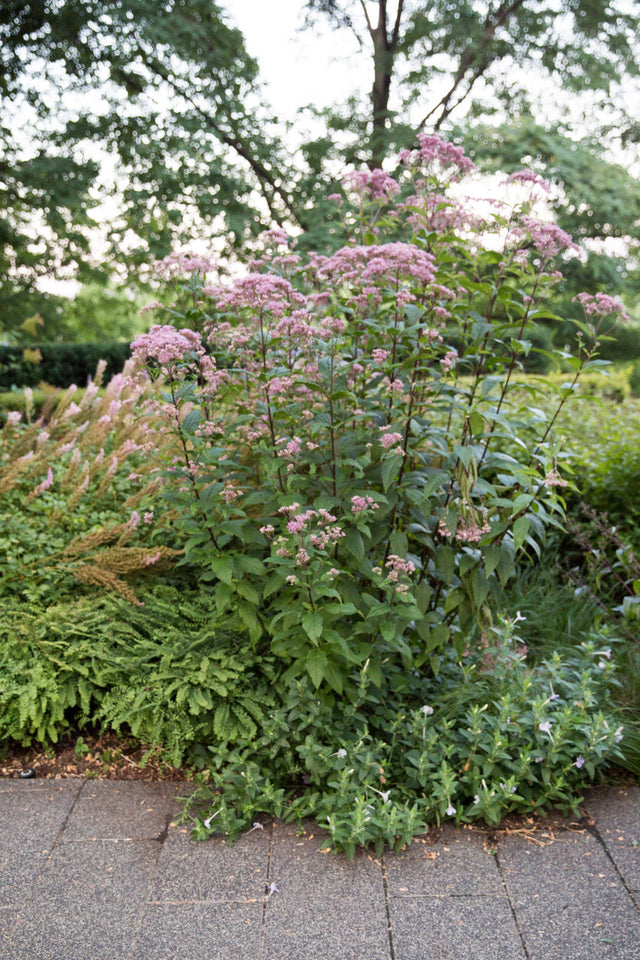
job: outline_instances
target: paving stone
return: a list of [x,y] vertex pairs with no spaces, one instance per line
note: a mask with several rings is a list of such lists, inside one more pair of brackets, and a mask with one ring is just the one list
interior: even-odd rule
[[536,846],[519,837],[508,837],[499,843],[498,860],[530,960],[622,960],[640,960],[640,915],[600,843],[586,832],[558,834],[556,841],[546,846]]
[[420,896],[474,895],[504,895],[504,887],[493,855],[484,848],[484,838],[482,833],[450,830],[437,843],[412,844],[404,854],[386,853],[384,859],[388,895],[405,897]]
[[55,791],[59,793],[70,792],[79,792],[83,785],[84,781],[81,777],[73,777],[57,779],[53,778],[41,778],[37,777],[33,779],[21,780],[16,777],[0,777],[0,794],[20,792],[25,793],[42,789],[50,791]]
[[265,894],[268,870],[270,831],[256,831],[241,837],[234,846],[218,835],[206,841],[192,841],[179,829],[171,828],[162,849],[151,897],[153,901],[173,902],[204,901],[220,902],[225,901],[262,902]]
[[345,855],[321,851],[326,848],[326,838],[311,835],[306,837],[279,836],[272,839],[269,881],[275,883],[283,894],[300,898],[302,902],[327,897],[351,899],[357,897],[374,901],[385,895],[381,865],[372,854],[357,850],[353,860],[349,861]]
[[0,956],[3,956],[3,947],[7,940],[14,925],[18,915],[15,909],[7,907],[0,907]]
[[597,822],[598,834],[621,874],[627,887],[636,893],[640,892],[640,790],[635,787],[595,790],[587,795],[584,805],[587,811]]
[[[312,892],[303,897],[284,886],[281,892],[270,897],[267,904],[263,960],[390,960],[391,955],[386,910],[383,898],[370,899],[354,890],[354,897],[344,898],[314,896]],[[396,960],[405,959],[396,954]]]
[[22,910],[4,947],[2,960],[124,960],[128,955],[148,893],[151,878],[156,865],[159,846],[155,841],[98,841],[85,843],[61,844],[56,847],[26,905]]
[[170,818],[178,812],[175,797],[177,788],[175,784],[164,782],[118,781],[92,781],[86,782],[63,834],[61,838],[63,842],[103,839],[154,839],[165,835]]
[[[435,897],[390,898],[389,905],[395,960],[526,960],[526,955],[506,897],[443,896]],[[565,960],[559,954],[557,960]]]
[[47,849],[39,841],[26,841],[17,845],[3,840],[0,843],[0,908],[16,908],[22,905],[29,895],[49,857],[51,848]]
[[263,906],[262,902],[254,905],[226,904],[150,904],[146,909],[130,960],[212,960],[258,960],[261,956],[261,934]]
[[5,846],[18,849],[25,843],[39,843],[46,847],[51,844],[60,832],[76,801],[82,785],[82,781],[23,781],[3,781],[7,785],[0,793],[0,839]]

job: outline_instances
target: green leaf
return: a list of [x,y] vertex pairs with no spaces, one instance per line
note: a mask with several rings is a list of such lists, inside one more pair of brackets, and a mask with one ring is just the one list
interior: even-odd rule
[[453,550],[449,545],[441,544],[436,548],[435,555],[435,564],[437,572],[446,585],[450,584],[453,580],[455,571],[455,559]]
[[469,423],[472,434],[476,436],[483,434],[485,429],[485,424],[484,419],[481,414],[474,410],[469,416]]
[[200,410],[196,408],[190,411],[184,419],[181,426],[183,431],[187,434],[193,434],[199,424],[201,415]]
[[402,458],[397,455],[390,455],[383,460],[381,470],[381,477],[383,489],[386,493],[398,475],[402,465]]
[[262,561],[255,557],[247,555],[238,555],[235,559],[235,563],[239,570],[249,573],[256,576],[265,576],[265,567]]
[[322,615],[316,611],[309,611],[302,616],[302,627],[309,638],[314,644],[321,637],[324,626],[324,621]]
[[285,581],[285,577],[278,572],[273,572],[267,579],[264,586],[262,594],[263,598],[265,599],[281,589]]
[[347,532],[345,537],[341,539],[340,546],[347,550],[355,559],[359,563],[364,559],[365,553],[365,547],[363,538],[359,530],[352,527]]
[[520,549],[524,543],[527,537],[529,531],[530,523],[528,517],[520,517],[515,522],[513,526],[513,536],[514,548],[516,551]]
[[218,578],[220,580],[227,585],[231,585],[233,577],[234,562],[232,557],[220,557],[209,560],[209,567]]
[[428,608],[432,593],[431,588],[427,582],[423,580],[418,585],[415,590],[415,594],[416,604],[421,614],[424,614]]
[[317,690],[325,676],[328,661],[326,655],[323,651],[316,649],[312,649],[307,655],[305,659],[305,667]]

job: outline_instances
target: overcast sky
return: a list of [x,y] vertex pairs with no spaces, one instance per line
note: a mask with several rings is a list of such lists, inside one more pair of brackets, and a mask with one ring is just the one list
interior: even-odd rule
[[367,89],[370,85],[368,57],[356,57],[357,45],[354,36],[345,30],[332,30],[324,25],[300,33],[297,28],[302,24],[303,0],[227,0],[226,7],[230,18],[243,32],[249,53],[259,61],[263,80],[267,83],[270,101],[283,119],[294,119],[296,109],[311,103],[322,107],[343,99],[345,91],[351,93],[359,84],[361,89]]

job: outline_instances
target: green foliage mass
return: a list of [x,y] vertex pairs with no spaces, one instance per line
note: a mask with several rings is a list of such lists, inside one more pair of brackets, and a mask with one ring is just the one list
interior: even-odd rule
[[[0,437],[3,574],[0,580],[0,739],[47,743],[87,725],[120,731],[163,749],[168,762],[197,764],[210,782],[198,799],[211,805],[195,829],[202,838],[219,829],[235,837],[263,813],[297,820],[310,815],[329,830],[333,845],[351,855],[357,845],[400,846],[431,822],[499,821],[506,813],[577,808],[583,787],[621,755],[624,733],[612,698],[617,645],[595,619],[572,649],[525,655],[517,628],[522,616],[498,614],[517,565],[540,554],[549,527],[564,531],[566,405],[574,397],[581,370],[592,364],[599,316],[586,313],[583,354],[558,358],[569,368],[565,381],[522,382],[521,366],[533,348],[527,332],[539,317],[538,300],[554,286],[556,257],[567,241],[554,225],[531,220],[531,206],[513,212],[512,243],[499,252],[476,240],[505,226],[503,219],[471,223],[447,189],[466,161],[441,140],[424,140],[424,162],[408,209],[392,178],[360,177],[341,200],[343,215],[356,240],[333,258],[300,259],[278,245],[229,286],[208,290],[195,268],[176,281],[180,298],[171,300],[175,326],[156,327],[133,344],[140,369],[114,378],[104,390],[66,391],[34,418],[28,395],[24,413],[7,413]],[[404,242],[384,242],[386,228],[403,231]],[[228,367],[218,371],[212,356],[224,352]]]
[[269,690],[269,657],[252,650],[240,633],[232,633],[228,622],[221,627],[210,597],[157,583],[148,605],[136,608],[117,598],[67,600],[44,608],[6,601],[0,631],[0,739],[54,744],[65,731],[82,729],[86,724],[129,733],[145,744],[162,746],[166,760],[177,766],[187,757],[194,760],[194,746],[215,741],[253,740],[273,698]]
[[514,622],[494,630],[492,644],[462,663],[448,657],[437,679],[392,667],[381,690],[368,676],[367,665],[359,672],[356,697],[329,705],[318,700],[305,681],[290,686],[284,704],[270,716],[252,745],[211,746],[212,783],[193,796],[198,808],[208,799],[208,815],[201,814],[194,835],[203,839],[217,831],[236,837],[263,813],[295,821],[310,816],[329,831],[331,845],[352,857],[356,846],[374,845],[379,854],[385,845],[401,848],[430,823],[450,819],[458,824],[481,818],[495,824],[509,812],[527,813],[559,808],[576,810],[581,798],[581,784],[595,775],[604,758],[617,756],[622,732],[608,706],[607,686],[613,670],[610,660],[601,668],[602,651],[590,643],[577,648],[565,659],[555,654],[532,670],[515,648]]

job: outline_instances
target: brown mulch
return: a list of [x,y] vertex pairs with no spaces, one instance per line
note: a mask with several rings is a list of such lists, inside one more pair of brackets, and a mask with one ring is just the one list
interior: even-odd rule
[[15,745],[0,753],[0,777],[17,777],[19,772],[30,768],[34,770],[36,778],[60,779],[80,776],[91,779],[163,781],[184,781],[193,779],[194,771],[188,768],[175,768],[164,762],[160,751],[131,742],[112,733],[97,736],[85,735],[79,740],[68,738],[45,750],[40,746],[22,747]]

